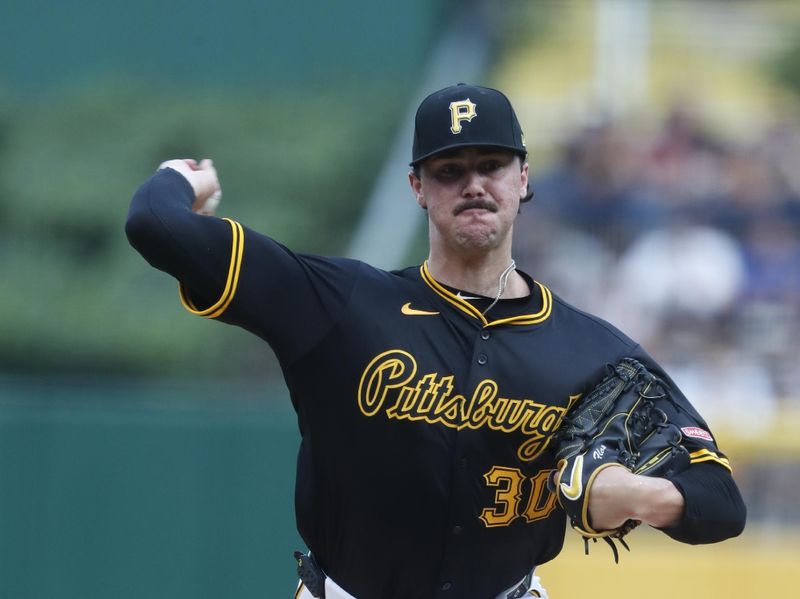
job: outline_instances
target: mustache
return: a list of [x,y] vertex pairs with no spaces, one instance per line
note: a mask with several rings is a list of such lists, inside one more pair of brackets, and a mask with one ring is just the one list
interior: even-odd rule
[[484,209],[494,213],[497,212],[498,208],[494,203],[487,200],[478,198],[478,199],[469,200],[457,206],[453,211],[453,215],[455,216],[466,210],[473,209]]

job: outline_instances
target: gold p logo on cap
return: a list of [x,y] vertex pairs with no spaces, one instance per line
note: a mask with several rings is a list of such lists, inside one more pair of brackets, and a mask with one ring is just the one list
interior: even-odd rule
[[461,122],[465,121],[469,122],[477,116],[476,111],[476,104],[472,103],[468,97],[466,100],[454,101],[450,103],[449,107],[451,114],[451,127],[450,129],[453,134],[459,134],[462,130]]

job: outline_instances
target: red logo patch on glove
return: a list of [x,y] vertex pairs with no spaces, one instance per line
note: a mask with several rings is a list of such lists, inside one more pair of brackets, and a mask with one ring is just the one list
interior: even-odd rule
[[713,439],[709,432],[701,428],[697,427],[682,427],[681,430],[685,436],[695,438],[702,439],[708,441],[713,441]]

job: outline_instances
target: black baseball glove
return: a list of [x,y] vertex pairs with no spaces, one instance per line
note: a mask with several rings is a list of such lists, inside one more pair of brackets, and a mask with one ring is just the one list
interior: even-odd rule
[[621,465],[636,474],[667,477],[689,466],[689,452],[681,443],[683,438],[681,429],[668,419],[667,413],[678,414],[670,397],[667,386],[633,358],[624,358],[614,367],[609,366],[609,373],[598,386],[571,408],[564,418],[554,437],[559,478],[558,487],[553,489],[573,528],[583,536],[588,554],[588,540],[602,538],[610,545],[618,562],[618,552],[612,539],[617,539],[628,550],[623,537],[641,522],[629,519],[620,527],[610,530],[597,530],[592,526],[588,509],[592,485],[598,473],[608,467]]

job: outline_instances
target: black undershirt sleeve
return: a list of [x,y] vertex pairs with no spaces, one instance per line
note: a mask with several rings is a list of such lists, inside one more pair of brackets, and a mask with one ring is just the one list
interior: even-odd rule
[[746,508],[737,486],[728,470],[714,462],[694,464],[682,472],[669,478],[685,498],[685,509],[681,521],[674,527],[661,529],[665,534],[678,541],[690,544],[701,544],[718,542],[741,534],[744,528],[746,517]]
[[267,341],[284,364],[289,363],[313,347],[335,324],[341,316],[362,264],[357,261],[295,253],[270,238],[231,221],[193,212],[194,191],[188,181],[177,171],[167,168],[158,171],[139,187],[131,202],[125,228],[129,242],[152,266],[173,276],[180,282],[183,304],[195,314],[243,327]]
[[224,286],[230,260],[232,234],[230,225],[222,219],[196,214],[191,209],[195,196],[190,184],[180,173],[171,169],[162,169],[152,176],[137,190],[131,202],[125,228],[129,242],[153,267],[168,273],[193,290],[202,290],[211,297],[220,293]]

